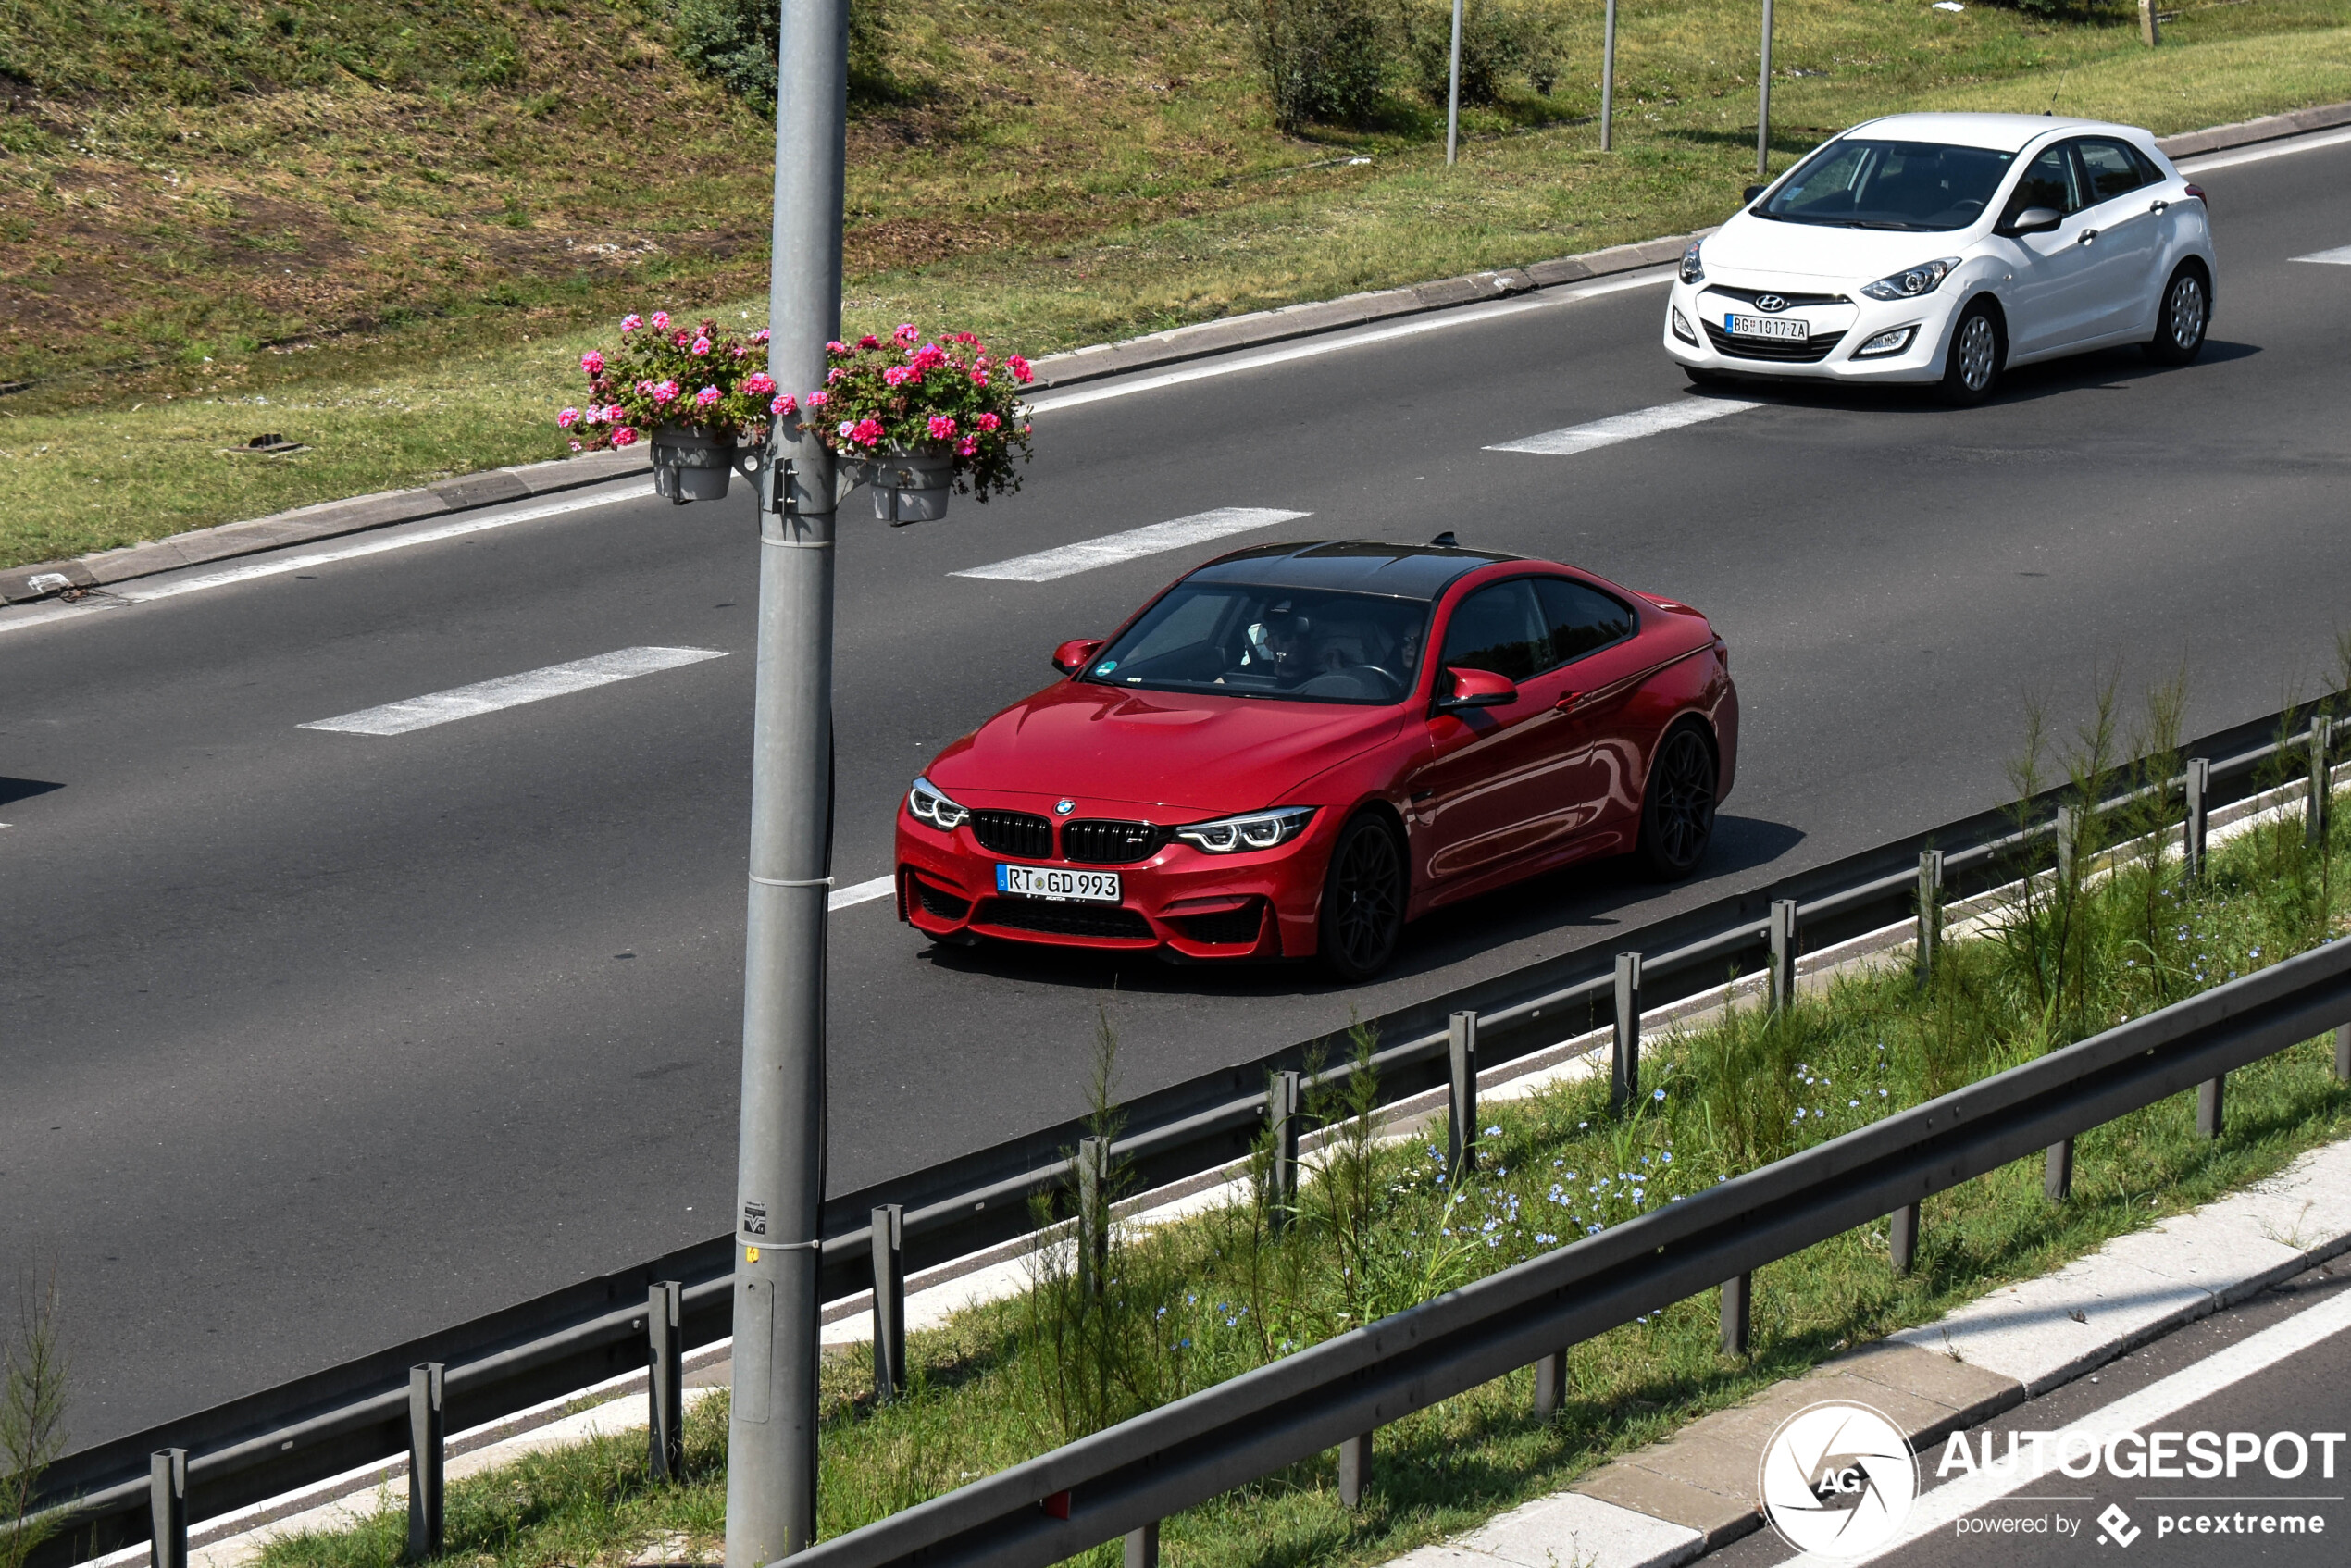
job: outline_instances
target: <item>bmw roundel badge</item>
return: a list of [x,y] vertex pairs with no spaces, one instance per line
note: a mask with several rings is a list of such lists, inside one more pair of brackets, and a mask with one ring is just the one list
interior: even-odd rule
[[1054,807],[1056,815],[1065,816],[1073,811],[1075,803],[1073,800],[1064,798],[1057,801]]

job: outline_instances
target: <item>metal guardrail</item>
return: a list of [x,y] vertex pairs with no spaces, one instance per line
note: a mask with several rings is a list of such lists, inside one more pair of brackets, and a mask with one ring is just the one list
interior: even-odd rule
[[[33,1568],[54,1568],[151,1539],[152,1456],[162,1450],[186,1450],[184,1517],[198,1523],[409,1450],[409,1369],[427,1363],[446,1366],[442,1424],[458,1432],[647,1366],[652,1338],[672,1356],[725,1338],[731,1330],[731,1236],[724,1236],[338,1366],[63,1457],[44,1474],[39,1503],[70,1526],[35,1553]],[[1817,948],[1913,915],[1921,852],[1942,851],[1944,897],[1960,899],[2009,879],[2016,857],[2052,830],[2059,792],[2036,802],[2021,831],[2014,810],[1992,810],[1622,934],[1611,946],[1641,950],[1640,1005],[1649,1008],[1721,987],[1730,967],[1769,953],[1772,904],[1792,902],[1805,937]],[[827,1201],[819,1290],[832,1303],[871,1288],[873,1209],[900,1206],[903,1270],[914,1273],[1010,1241],[1028,1230],[1030,1197],[1062,1188],[1085,1125],[1075,1119]],[[1525,1056],[1611,1021],[1615,1002],[1612,954],[1584,949],[1372,1018],[1383,1103],[1409,1098],[1449,1082],[1451,1014],[1478,1013],[1476,1052],[1481,1069]],[[1144,1189],[1212,1170],[1247,1154],[1263,1125],[1267,1076],[1325,1061],[1327,1079],[1350,1072],[1344,1039],[1325,1036],[1128,1101],[1117,1156]],[[2261,765],[2278,758],[2287,715],[2274,715],[2203,738],[2182,752],[2211,758],[2205,802],[2215,807],[2258,792]],[[662,1281],[683,1287],[678,1325],[655,1337],[648,1293]]]
[[2351,1017],[2351,941],[2332,942],[1722,1184],[816,1546],[792,1560],[799,1568],[1042,1568],[1216,1497],[1648,1313],[2334,1027]]

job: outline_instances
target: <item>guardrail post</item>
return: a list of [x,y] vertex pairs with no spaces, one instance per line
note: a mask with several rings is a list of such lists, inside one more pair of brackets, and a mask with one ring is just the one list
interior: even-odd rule
[[1889,1250],[1892,1270],[1897,1276],[1909,1275],[1914,1267],[1921,1218],[1921,1205],[1914,1202],[1896,1211],[1890,1217],[1889,1233]]
[[1127,1534],[1125,1539],[1125,1568],[1159,1568],[1161,1522],[1153,1521]]
[[1091,1137],[1080,1139],[1078,1153],[1078,1185],[1077,1265],[1081,1288],[1087,1295],[1100,1295],[1104,1288],[1108,1250],[1108,1217],[1102,1202],[1108,1139]]
[[1269,1227],[1277,1233],[1288,1226],[1299,1199],[1300,1172],[1300,1117],[1301,1106],[1301,1077],[1297,1071],[1281,1071],[1269,1076],[1266,1114],[1271,1136],[1270,1201]]
[[1449,1136],[1449,1178],[1456,1181],[1475,1169],[1476,1075],[1476,1047],[1477,1014],[1472,1010],[1453,1013],[1449,1018],[1450,1126]]
[[1775,1014],[1789,1006],[1795,996],[1798,941],[1796,901],[1780,899],[1770,905],[1768,998],[1768,1009]]
[[1568,1353],[1563,1350],[1540,1357],[1535,1364],[1534,1413],[1537,1419],[1547,1419],[1555,1414],[1565,1401],[1567,1379]]
[[1942,930],[1942,899],[1943,852],[1930,850],[1920,855],[1916,901],[1915,979],[1922,988],[1931,981]]
[[1351,1510],[1361,1507],[1370,1475],[1373,1446],[1373,1434],[1367,1433],[1344,1440],[1338,1450],[1338,1479],[1339,1496],[1342,1506]]
[[2138,0],[2143,45],[2151,48],[2159,46],[2159,25],[2155,0]]
[[2328,830],[2331,801],[2331,771],[2329,764],[2332,722],[2323,715],[2313,718],[2308,739],[2308,785],[2306,806],[2306,844],[2315,848],[2324,843]]
[[2057,811],[2055,821],[2056,858],[2060,897],[2072,883],[2080,823],[2080,813],[2074,805],[2060,805]]
[[411,1367],[409,1392],[409,1466],[407,1557],[414,1562],[438,1556],[442,1548],[445,1442],[443,1401],[444,1364],[424,1363]]
[[2051,1202],[2061,1202],[2070,1199],[2074,1162],[2073,1141],[2070,1137],[2048,1147],[2045,1158],[2045,1195]]
[[656,1483],[682,1476],[683,1438],[682,1363],[682,1282],[663,1280],[649,1286],[647,1314],[649,1368],[648,1386],[648,1458],[650,1477]]
[[2351,1082],[2351,1024],[2338,1027],[2335,1036],[2334,1073],[2339,1082]]
[[2208,801],[2210,765],[2208,758],[2196,757],[2187,760],[2185,778],[2185,811],[2183,822],[2183,869],[2186,879],[2192,882],[2201,881],[2205,868],[2208,831]]
[[151,1454],[150,1498],[153,1568],[187,1568],[188,1553],[186,1500],[187,1450],[168,1449]]
[[1744,1273],[1723,1283],[1721,1291],[1721,1337],[1723,1352],[1727,1355],[1744,1357],[1748,1353],[1751,1341],[1751,1313],[1752,1273]]
[[1637,952],[1619,952],[1615,957],[1613,1047],[1611,1064],[1611,1111],[1620,1113],[1639,1098],[1640,993],[1642,955]]
[[2224,1127],[2226,1076],[2221,1076],[2199,1083],[2197,1089],[2197,1137],[2215,1141],[2221,1137]]
[[902,1205],[890,1204],[874,1207],[870,1213],[872,1273],[873,1363],[877,1403],[890,1403],[903,1391],[906,1375]]

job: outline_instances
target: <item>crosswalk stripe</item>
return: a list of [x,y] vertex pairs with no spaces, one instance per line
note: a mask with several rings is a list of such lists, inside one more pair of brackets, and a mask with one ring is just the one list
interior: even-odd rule
[[1662,404],[1487,447],[1487,451],[1553,455],[1568,455],[1668,431],[1761,406],[1756,403],[1735,400],[1690,397],[1675,403]]
[[727,655],[721,651],[689,648],[635,647],[426,695],[297,726],[305,729],[378,736],[392,736]]
[[2290,258],[2296,262],[2328,264],[2351,266],[2351,246],[2345,246]]
[[1006,581],[1042,582],[1134,559],[1308,516],[1308,513],[1278,509],[1226,507],[1081,541],[950,574],[956,577]]

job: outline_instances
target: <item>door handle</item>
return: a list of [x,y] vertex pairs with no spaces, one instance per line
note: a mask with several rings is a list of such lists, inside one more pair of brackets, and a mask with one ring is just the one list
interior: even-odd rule
[[2150,213],[2159,214],[2167,210],[2171,203],[2166,200],[2155,200],[2149,209]]
[[2084,230],[2079,237],[2078,243],[2084,245],[2090,244],[2098,235],[2100,230],[2094,229]]
[[1586,693],[1577,691],[1570,691],[1562,694],[1552,705],[1552,711],[1559,713],[1567,713],[1582,702]]

